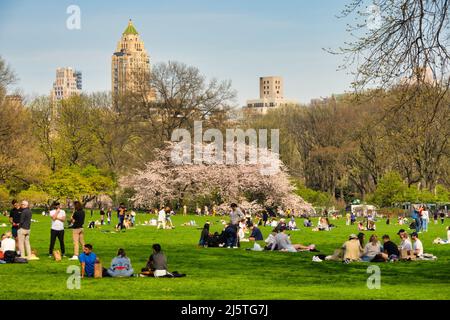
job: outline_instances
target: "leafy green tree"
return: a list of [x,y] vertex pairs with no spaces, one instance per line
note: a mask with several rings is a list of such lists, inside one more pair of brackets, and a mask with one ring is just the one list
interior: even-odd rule
[[381,207],[388,207],[392,206],[397,203],[405,201],[405,196],[404,194],[407,188],[402,178],[398,172],[389,172],[380,179],[377,188],[374,193],[373,199],[376,204]]
[[28,190],[24,190],[20,192],[17,196],[17,198],[21,200],[25,200],[29,201],[29,203],[35,206],[38,205],[48,204],[49,200],[51,199],[50,195],[45,192],[41,189],[35,185],[32,185]]

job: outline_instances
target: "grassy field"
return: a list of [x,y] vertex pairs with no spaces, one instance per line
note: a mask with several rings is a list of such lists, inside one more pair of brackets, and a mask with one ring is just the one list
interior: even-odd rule
[[[449,278],[450,245],[432,245],[432,239],[446,236],[445,228],[450,222],[447,218],[445,225],[430,225],[430,232],[421,235],[426,252],[438,256],[438,261],[404,262],[378,264],[381,269],[381,290],[371,290],[367,289],[367,263],[344,264],[337,262],[311,262],[313,253],[254,252],[245,250],[252,243],[243,243],[240,249],[210,248],[197,248],[200,232],[196,227],[180,226],[184,222],[194,219],[200,227],[208,218],[192,216],[184,217],[180,216],[172,217],[176,228],[172,230],[158,230],[154,227],[140,226],[122,233],[101,232],[114,230],[112,226],[104,226],[100,229],[85,229],[85,239],[94,246],[94,251],[107,267],[119,247],[125,248],[136,272],[143,267],[149,255],[152,243],[160,243],[168,258],[169,270],[188,274],[186,278],[168,279],[143,278],[115,279],[82,279],[80,290],[68,290],[66,284],[68,276],[66,272],[67,267],[78,263],[67,259],[57,262],[47,257],[50,233],[50,218],[35,214],[34,219],[39,221],[32,224],[31,239],[32,248],[37,250],[41,260],[24,264],[0,264],[0,290],[2,299],[149,299],[153,300],[212,299],[400,299],[450,299]],[[345,241],[349,234],[358,232],[356,226],[346,226],[344,221],[332,221],[339,227],[329,232],[316,232],[303,228],[296,232],[290,232],[293,243],[316,244],[322,254],[330,254]],[[396,233],[400,227],[379,221],[377,233],[380,237],[387,232],[398,243]],[[67,256],[73,253],[71,230],[66,232]],[[213,223],[210,231],[220,231],[222,227],[218,217],[210,218]],[[138,215],[137,222],[142,222],[155,216]],[[265,238],[270,231],[268,227],[262,229]],[[2,216],[0,223],[7,223],[7,218]],[[10,228],[0,228],[1,234]],[[366,239],[374,232],[366,232]],[[99,214],[95,213],[94,218],[99,219]],[[91,215],[87,212],[87,221]],[[297,223],[302,226],[300,218]]]

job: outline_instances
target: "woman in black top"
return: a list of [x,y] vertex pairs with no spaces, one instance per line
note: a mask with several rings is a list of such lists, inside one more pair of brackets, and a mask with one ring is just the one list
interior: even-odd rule
[[83,209],[82,204],[78,201],[74,202],[75,211],[73,215],[72,215],[70,228],[74,229],[73,230],[74,253],[73,257],[69,260],[78,260],[79,248],[80,243],[83,248],[85,243],[84,238],[84,232],[83,227],[85,219],[85,213]]
[[208,245],[209,233],[210,224],[208,223],[206,223],[203,228],[202,232],[201,233],[201,237],[199,241],[199,246],[206,246]]

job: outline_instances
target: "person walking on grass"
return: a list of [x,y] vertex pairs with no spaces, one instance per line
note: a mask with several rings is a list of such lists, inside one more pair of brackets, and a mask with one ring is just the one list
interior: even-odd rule
[[29,207],[29,202],[25,200],[21,202],[21,210],[19,226],[18,232],[19,246],[20,253],[22,258],[26,258],[28,260],[40,260],[36,256],[32,254],[30,242],[30,237],[31,225],[32,213]]
[[82,204],[78,201],[74,202],[75,211],[71,219],[71,227],[73,230],[74,256],[69,260],[78,260],[79,250],[79,245],[83,246],[85,245],[84,238],[84,231],[83,227],[85,220],[85,213],[83,209]]
[[161,229],[159,228],[162,227],[162,229],[166,229],[166,221],[167,213],[171,212],[169,207],[163,208],[165,207],[162,207],[158,214],[158,218],[157,229]]
[[56,238],[58,238],[60,246],[61,252],[62,257],[65,257],[64,229],[64,224],[66,217],[65,211],[60,208],[60,203],[56,201],[53,205],[54,209],[50,211],[50,217],[52,221],[51,224],[51,233],[49,251],[49,258],[53,257],[53,252],[55,244]]
[[445,216],[444,210],[441,209],[440,214],[441,223],[442,225],[444,224]]
[[101,221],[101,225],[104,225],[105,215],[105,213],[104,208],[101,208],[100,213]]
[[108,208],[107,215],[107,222],[109,226],[111,224],[112,212],[112,208]]

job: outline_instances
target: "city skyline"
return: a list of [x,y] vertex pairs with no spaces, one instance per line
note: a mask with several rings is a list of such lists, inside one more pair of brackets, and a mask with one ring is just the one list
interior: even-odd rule
[[[324,97],[350,90],[351,77],[344,71],[335,71],[343,60],[324,51],[324,47],[336,48],[346,40],[345,22],[334,17],[343,9],[344,3],[331,3],[321,0],[314,4],[303,1],[285,1],[282,5],[262,0],[256,8],[254,1],[243,2],[233,1],[215,3],[202,0],[195,0],[188,3],[177,1],[166,3],[154,0],[149,3],[133,2],[128,5],[117,5],[111,8],[103,0],[92,4],[85,1],[62,1],[57,4],[46,2],[38,4],[26,1],[2,1],[0,13],[0,41],[8,41],[10,45],[2,50],[0,54],[16,72],[19,80],[13,88],[21,88],[26,95],[47,94],[54,80],[54,69],[69,66],[83,72],[83,91],[87,93],[98,91],[110,91],[111,86],[110,69],[110,58],[117,42],[117,35],[122,33],[124,24],[132,19],[153,60],[152,65],[162,62],[178,61],[197,67],[208,78],[216,77],[221,80],[231,80],[238,94],[236,106],[242,107],[247,100],[257,96],[259,89],[255,83],[262,76],[281,75],[286,80],[285,95],[302,103],[308,103],[311,99]],[[67,7],[72,4],[78,5],[81,10],[81,30],[66,29]],[[16,36],[11,39],[12,29]],[[24,15],[29,17],[24,23]]]

